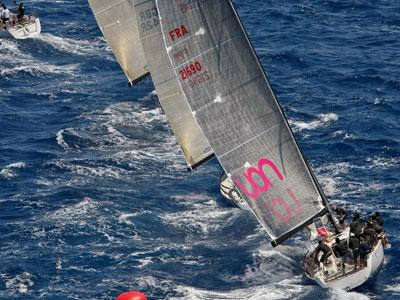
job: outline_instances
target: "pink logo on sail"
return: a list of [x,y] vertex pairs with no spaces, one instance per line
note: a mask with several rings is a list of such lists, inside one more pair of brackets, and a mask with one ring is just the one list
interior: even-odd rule
[[[257,167],[249,167],[246,171],[242,173],[243,177],[251,186],[251,190],[246,188],[239,179],[232,179],[238,188],[239,187],[242,192],[253,200],[259,199],[260,193],[267,193],[273,185],[269,177],[265,174],[264,167],[267,165],[281,182],[285,179],[280,171],[273,161],[263,158],[258,161]],[[272,211],[277,219],[282,222],[288,222],[296,215],[304,212],[301,203],[291,189],[287,187],[286,191],[293,204],[289,204],[283,196],[273,196],[269,201],[267,209]],[[255,182],[254,176],[255,174],[260,179]],[[266,205],[264,201],[262,205]]]
[[[252,187],[253,191],[248,191],[237,178],[233,180],[236,185],[248,196],[253,199],[258,199],[260,192],[264,192],[264,193],[268,192],[269,188],[273,186],[271,182],[264,172],[263,167],[267,165],[272,169],[280,180],[284,180],[284,178],[279,170],[275,164],[270,160],[263,158],[258,161],[258,168],[252,167],[248,167],[247,172],[243,172],[243,177],[249,182]],[[259,183],[255,182],[253,178],[253,174],[257,174],[262,181],[261,186]]]

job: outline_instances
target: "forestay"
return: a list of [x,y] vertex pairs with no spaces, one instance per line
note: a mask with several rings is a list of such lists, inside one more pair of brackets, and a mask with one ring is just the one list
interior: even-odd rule
[[325,214],[327,210],[319,188],[299,149],[286,120],[231,2],[227,0],[157,0],[163,34],[168,54],[193,113],[221,164],[273,240],[275,246],[309,223],[317,216]]
[[138,25],[140,40],[143,47],[147,62],[157,93],[158,97],[176,138],[182,149],[186,160],[189,166],[193,168],[205,161],[213,155],[212,150],[192,114],[172,67],[165,48],[160,26],[157,8],[154,0],[134,0],[137,21]]
[[139,81],[148,74],[144,53],[139,39],[139,35],[134,7],[133,0],[88,0],[91,8],[102,32],[105,38],[108,42],[130,83],[133,84]]

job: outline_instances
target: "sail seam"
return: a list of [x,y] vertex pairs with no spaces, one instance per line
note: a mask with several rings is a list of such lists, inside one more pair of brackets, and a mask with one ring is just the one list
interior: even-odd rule
[[[231,93],[235,92],[240,89],[240,88],[257,80],[260,76],[259,77],[258,75],[252,78],[251,78],[236,88],[231,90]],[[196,110],[196,113],[198,113],[202,111],[208,107],[216,103],[214,101],[210,101],[212,102],[209,102],[200,107]],[[224,95],[220,97],[223,98],[227,95]],[[212,100],[211,98],[210,100]]]
[[157,35],[161,35],[160,34],[159,32],[155,32],[155,33],[150,34],[142,37],[141,40],[141,41],[152,37]]
[[[203,52],[187,60],[179,65],[178,65],[174,68],[177,69],[188,63],[188,62],[193,60],[199,57],[204,55],[205,54],[222,46],[222,45],[227,43],[241,36],[238,35],[234,37],[233,37],[218,44],[211,48],[210,48]],[[191,35],[191,37],[186,40],[188,40],[193,37]],[[174,46],[175,48],[175,45]]]
[[100,14],[105,12],[109,10],[113,7],[118,5],[124,2],[128,2],[125,0],[123,0],[119,2],[112,5],[108,7],[107,8],[95,13],[94,15]]
[[280,122],[275,125],[267,129],[255,136],[251,138],[239,145],[227,152],[220,155],[221,158],[226,155],[230,153],[247,144],[253,140],[257,138],[267,132],[273,129],[281,124],[283,122]]
[[112,23],[110,23],[106,25],[101,27],[101,29],[106,29],[113,26],[117,24],[119,24],[119,20],[116,21]]

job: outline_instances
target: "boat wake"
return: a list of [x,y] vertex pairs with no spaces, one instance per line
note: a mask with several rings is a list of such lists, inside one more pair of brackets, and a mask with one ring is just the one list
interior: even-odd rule
[[50,33],[44,33],[35,39],[42,43],[42,47],[50,46],[53,48],[50,52],[58,51],[70,54],[82,56],[100,55],[104,58],[114,61],[116,59],[112,56],[111,49],[103,37],[99,37],[94,40],[78,40],[70,38],[62,37],[57,36]]

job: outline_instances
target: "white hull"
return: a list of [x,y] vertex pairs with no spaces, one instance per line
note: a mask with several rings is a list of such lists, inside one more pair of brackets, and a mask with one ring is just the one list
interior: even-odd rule
[[[336,267],[336,261],[330,269],[325,268],[317,272],[312,276],[306,273],[306,276],[315,281],[323,288],[331,288],[344,290],[349,291],[365,283],[369,279],[371,278],[379,271],[383,264],[384,258],[384,252],[383,247],[380,240],[368,256],[367,261],[367,266],[365,267],[354,270],[354,266],[351,264],[346,264],[346,273],[347,274],[343,275],[341,270],[327,276],[323,271],[332,271],[333,267]],[[346,234],[349,232],[347,230]]]
[[[24,21],[19,24],[13,26],[9,26],[7,30],[9,35],[16,39],[24,39],[37,37],[41,32],[41,24],[39,18],[33,17],[29,17],[31,18],[26,18]],[[2,35],[3,37],[4,35],[4,29]]]
[[246,202],[240,195],[237,191],[230,179],[224,174],[221,178],[220,183],[220,191],[223,196],[238,206],[242,209],[247,210],[251,210]]

